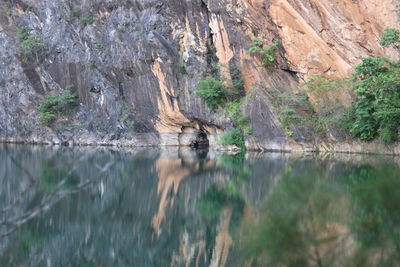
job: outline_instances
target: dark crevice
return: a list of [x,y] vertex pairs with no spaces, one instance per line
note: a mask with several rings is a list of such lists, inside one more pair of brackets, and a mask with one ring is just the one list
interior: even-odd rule
[[[206,59],[207,65],[210,67],[206,70],[212,70],[211,66],[213,62],[218,62],[218,58],[216,56],[216,48],[214,42],[212,30],[210,27],[210,22],[211,24],[210,17],[210,11],[205,1],[203,0],[201,2],[201,6],[204,11],[205,11],[205,15],[207,19],[207,24],[209,36],[208,34],[207,53],[207,57]],[[214,73],[208,73],[212,75]]]
[[190,143],[190,147],[197,149],[201,149],[208,148],[209,146],[209,141],[207,137],[207,135],[204,131],[200,131],[199,133],[198,131],[196,138]]

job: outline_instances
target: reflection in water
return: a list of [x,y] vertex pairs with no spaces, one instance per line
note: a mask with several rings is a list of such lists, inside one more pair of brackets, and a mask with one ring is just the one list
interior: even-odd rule
[[278,154],[255,154],[217,155],[211,152],[177,148],[164,150],[118,151],[91,148],[81,149],[16,146],[1,146],[0,154],[0,266],[262,266],[395,266],[399,264],[400,232],[400,186],[398,165],[389,163],[398,159],[384,158],[385,166],[379,157],[355,156],[327,158],[300,157]]
[[305,171],[297,171],[297,166],[288,167],[282,178],[269,196],[265,208],[262,212],[261,218],[250,223],[243,228],[244,236],[242,243],[242,249],[250,265],[263,266],[399,266],[400,262],[400,204],[400,170],[397,164],[382,163],[378,165],[347,166],[327,171],[327,164]]

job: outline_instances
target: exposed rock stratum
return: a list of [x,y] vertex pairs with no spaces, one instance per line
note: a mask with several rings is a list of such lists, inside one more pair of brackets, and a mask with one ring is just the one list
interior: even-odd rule
[[[398,59],[398,52],[392,49],[384,49],[378,43],[384,29],[390,27],[399,28],[397,2],[393,0],[276,0],[94,0],[89,1],[57,0],[1,0],[0,5],[0,134],[3,141],[43,143],[136,145],[190,145],[201,134],[206,134],[212,146],[221,132],[232,127],[232,123],[221,111],[213,112],[195,94],[199,81],[206,76],[213,61],[218,61],[221,66],[239,66],[249,96],[242,111],[249,117],[254,136],[246,136],[248,148],[287,150],[314,146],[315,136],[306,129],[296,129],[292,137],[288,137],[279,120],[268,89],[296,90],[312,75],[325,74],[331,77],[348,77],[354,67],[363,57],[386,54]],[[63,116],[48,128],[39,122],[38,104],[45,95],[59,93],[68,87],[78,96],[79,106],[77,113]],[[259,66],[261,58],[246,53],[255,37],[262,39],[266,46],[274,41],[280,42],[276,70],[272,73]],[[19,28],[25,28],[29,34],[41,36],[46,48],[36,62],[24,62],[17,51],[21,41],[17,33]],[[336,92],[344,102],[349,100],[348,92]],[[353,146],[340,144],[343,150],[353,150]],[[229,79],[230,74],[225,67],[222,74]],[[93,19],[88,24],[84,19]]]

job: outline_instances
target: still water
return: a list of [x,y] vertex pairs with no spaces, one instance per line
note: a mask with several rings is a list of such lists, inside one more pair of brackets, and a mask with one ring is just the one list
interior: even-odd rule
[[400,159],[395,157],[356,155],[227,154],[174,148],[161,150],[116,150],[101,148],[64,148],[31,146],[0,146],[0,266],[243,266],[400,266]]

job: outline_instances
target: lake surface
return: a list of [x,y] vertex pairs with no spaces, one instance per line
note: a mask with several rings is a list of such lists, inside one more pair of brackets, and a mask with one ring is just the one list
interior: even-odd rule
[[306,266],[400,266],[400,158],[383,156],[349,155],[241,154],[232,155],[178,148],[116,151],[104,148],[77,148],[29,146],[0,146],[0,266]]

